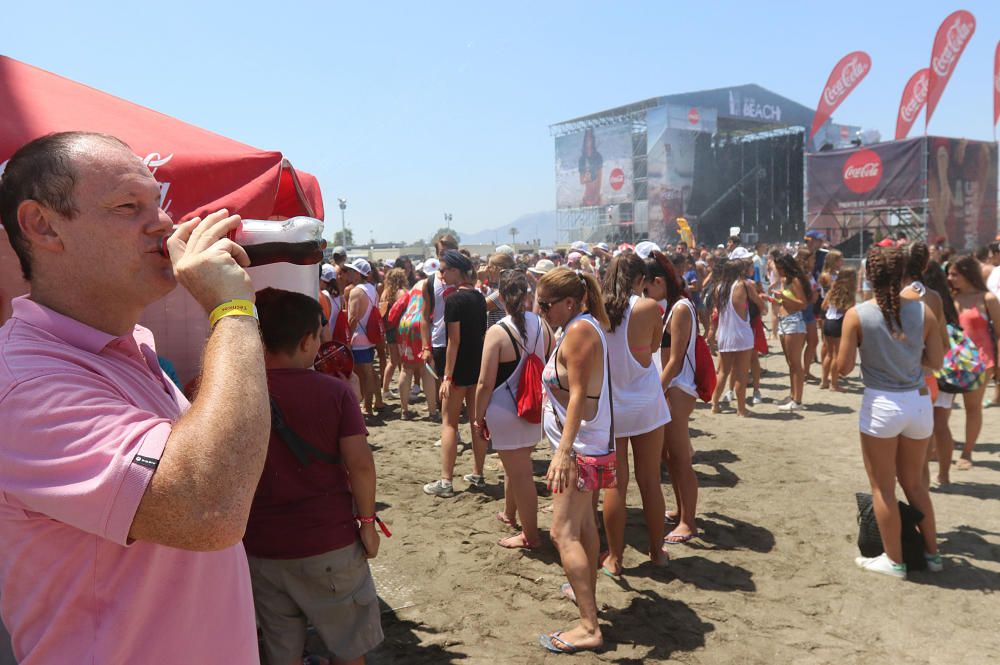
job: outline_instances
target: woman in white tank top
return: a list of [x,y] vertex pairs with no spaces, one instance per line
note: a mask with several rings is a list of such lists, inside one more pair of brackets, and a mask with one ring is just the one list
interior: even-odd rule
[[605,490],[603,515],[609,551],[601,563],[601,572],[612,577],[620,576],[625,544],[626,500],[629,477],[629,441],[632,445],[635,478],[640,491],[647,531],[649,556],[656,564],[668,559],[662,549],[664,530],[663,516],[665,508],[660,478],[664,425],[670,421],[670,413],[660,384],[658,372],[652,356],[658,351],[662,332],[662,320],[656,300],[640,297],[646,278],[645,262],[637,254],[625,253],[612,259],[604,281],[603,297],[611,328],[607,335],[610,360],[617,458],[617,488]]
[[475,400],[476,408],[471,424],[497,449],[504,467],[505,510],[497,514],[498,519],[508,525],[515,525],[519,517],[522,531],[497,543],[502,547],[532,549],[542,544],[537,524],[537,494],[533,478],[532,452],[542,436],[541,424],[532,423],[518,415],[517,397],[519,384],[528,357],[533,354],[544,363],[551,348],[551,332],[538,315],[524,311],[525,297],[529,291],[527,277],[520,271],[506,270],[500,277],[498,288],[502,308],[508,313],[497,324],[487,329]]
[[660,377],[660,388],[667,396],[672,420],[664,426],[663,460],[667,465],[676,502],[676,512],[666,514],[667,521],[675,525],[663,540],[666,545],[686,543],[697,536],[695,517],[698,492],[698,481],[692,465],[693,450],[687,425],[698,395],[695,379],[695,343],[697,336],[697,318],[696,309],[683,287],[670,261],[661,253],[655,252],[646,260],[647,276],[645,291],[649,298],[663,298],[668,302],[661,343],[661,356],[663,368]]
[[560,328],[562,333],[542,375],[546,399],[543,411],[543,429],[554,450],[546,477],[554,497],[551,536],[559,552],[568,583],[561,590],[577,602],[581,622],[567,630],[541,635],[540,641],[547,649],[558,652],[597,649],[604,643],[597,617],[596,576],[599,538],[593,508],[595,485],[592,477],[580,475],[577,457],[607,455],[614,444],[607,346],[604,333],[607,321],[598,283],[593,276],[564,268],[557,268],[545,274],[538,282],[536,304],[539,312],[553,328]]
[[761,309],[765,309],[751,280],[745,279],[746,266],[745,259],[730,259],[721,267],[722,275],[715,299],[719,313],[718,325],[716,335],[720,359],[717,386],[712,398],[712,413],[721,413],[719,402],[732,374],[733,386],[737,401],[737,415],[744,417],[748,415],[746,408],[746,385],[754,344],[754,336],[749,317],[749,303],[753,302]]

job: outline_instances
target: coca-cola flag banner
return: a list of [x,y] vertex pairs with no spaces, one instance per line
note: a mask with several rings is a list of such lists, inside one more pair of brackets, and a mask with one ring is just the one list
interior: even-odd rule
[[810,137],[815,137],[817,131],[832,115],[836,109],[867,75],[871,68],[871,57],[863,51],[855,51],[844,56],[836,65],[830,75],[824,88],[819,101],[810,132]]
[[589,207],[631,202],[633,171],[631,123],[592,128],[557,137],[555,142],[556,164],[557,208],[563,209]]
[[929,83],[929,68],[923,68],[914,73],[906,84],[903,92],[897,117],[895,140],[905,139],[916,119],[926,103]]
[[1000,41],[995,48],[993,83],[994,111],[994,127],[1000,117]]
[[925,117],[925,126],[929,123],[938,103],[962,53],[973,35],[976,27],[975,19],[969,11],[958,10],[947,17],[940,26],[936,34],[932,50],[930,64],[930,74]]

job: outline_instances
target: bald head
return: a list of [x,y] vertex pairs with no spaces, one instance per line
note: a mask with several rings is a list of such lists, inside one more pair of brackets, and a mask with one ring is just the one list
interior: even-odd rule
[[24,201],[33,200],[67,218],[74,218],[78,211],[74,203],[74,189],[84,167],[90,168],[113,161],[120,164],[125,160],[134,160],[139,168],[143,164],[125,143],[111,135],[88,132],[61,132],[47,135],[34,140],[23,146],[10,158],[0,179],[0,217],[9,241],[18,257],[25,279],[31,280],[30,248],[20,229],[17,216],[19,208]]

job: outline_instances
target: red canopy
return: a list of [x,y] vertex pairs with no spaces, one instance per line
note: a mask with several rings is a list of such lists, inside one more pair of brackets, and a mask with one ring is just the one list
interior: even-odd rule
[[247,218],[260,219],[306,215],[322,219],[324,214],[321,194],[316,178],[303,172],[296,172],[280,152],[260,150],[13,59],[0,56],[0,164],[6,161],[18,147],[35,138],[51,132],[77,130],[105,132],[117,136],[143,157],[162,188],[164,208],[175,222],[224,207]]

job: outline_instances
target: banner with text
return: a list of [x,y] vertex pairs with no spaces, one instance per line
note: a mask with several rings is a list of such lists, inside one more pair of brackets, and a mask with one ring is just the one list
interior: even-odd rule
[[929,68],[923,68],[914,73],[906,84],[903,92],[897,117],[895,140],[905,139],[916,119],[926,103],[929,80]]
[[946,86],[964,50],[975,31],[976,23],[972,14],[964,10],[958,10],[947,17],[940,26],[936,34],[931,54],[929,86],[928,90],[925,117],[925,127],[928,125]]
[[598,206],[631,202],[633,194],[633,149],[630,123],[610,126],[592,128],[557,137],[555,141],[556,163],[557,208],[563,209]]
[[813,121],[809,137],[815,137],[817,131],[832,115],[835,110],[858,85],[871,70],[871,57],[863,51],[855,51],[844,56],[833,69],[822,92]]

